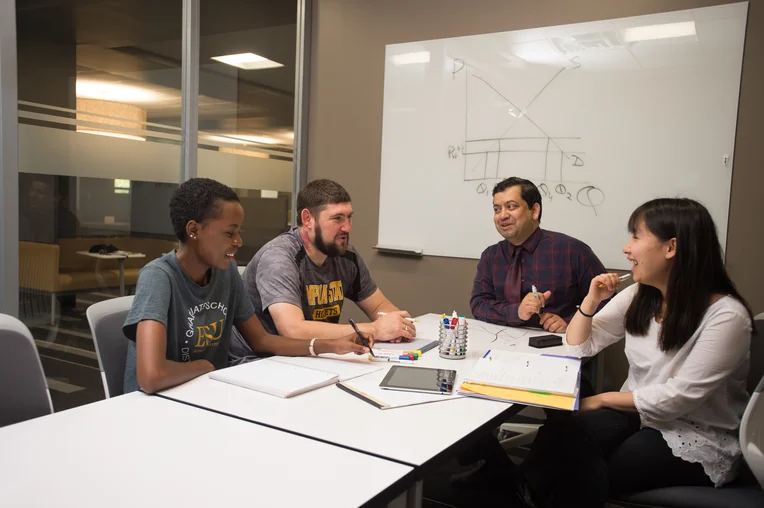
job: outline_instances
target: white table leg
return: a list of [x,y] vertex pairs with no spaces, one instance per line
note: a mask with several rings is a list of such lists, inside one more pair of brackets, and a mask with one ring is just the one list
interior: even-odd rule
[[407,508],[422,508],[423,486],[423,480],[418,480],[408,489],[407,493],[406,502]]
[[422,504],[423,486],[422,480],[418,480],[410,487],[386,506],[388,508],[421,508]]

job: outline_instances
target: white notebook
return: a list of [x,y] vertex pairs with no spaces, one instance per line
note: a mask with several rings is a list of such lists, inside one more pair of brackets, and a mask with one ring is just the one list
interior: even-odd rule
[[525,353],[497,350],[489,350],[464,377],[464,382],[507,388],[566,395],[575,395],[578,388],[581,360],[577,358],[529,353]]
[[210,378],[219,381],[277,396],[287,398],[344,380],[360,376],[380,369],[381,367],[348,361],[308,357],[282,357],[276,356],[231,367],[210,373]]

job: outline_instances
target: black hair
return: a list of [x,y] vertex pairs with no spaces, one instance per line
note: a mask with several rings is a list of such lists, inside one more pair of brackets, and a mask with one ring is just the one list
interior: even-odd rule
[[529,180],[517,177],[510,177],[496,184],[493,189],[492,196],[507,189],[515,186],[519,186],[522,199],[526,202],[528,207],[532,209],[534,204],[539,204],[539,213],[538,220],[541,221],[542,210],[541,195],[535,184]]
[[299,191],[297,199],[297,224],[302,225],[301,211],[307,208],[310,212],[314,217],[329,204],[346,203],[352,202],[350,196],[346,189],[336,182],[328,179],[319,179],[308,183]]
[[183,243],[186,239],[186,225],[192,220],[200,223],[206,220],[219,217],[223,202],[239,202],[239,198],[233,189],[217,181],[206,178],[193,178],[182,183],[173,193],[169,204],[171,221],[175,235]]
[[[707,209],[700,202],[685,198],[661,198],[646,202],[634,211],[628,221],[628,231],[634,234],[640,222],[662,242],[676,238],[676,251],[666,290],[666,309],[660,333],[659,342],[661,350],[665,352],[681,348],[696,331],[715,294],[728,295],[743,303],[753,323],[753,317],[750,307],[740,294],[726,272],[715,225]],[[625,330],[636,336],[645,336],[652,320],[660,314],[663,303],[663,296],[657,288],[640,283],[636,296],[632,301],[625,315]]]

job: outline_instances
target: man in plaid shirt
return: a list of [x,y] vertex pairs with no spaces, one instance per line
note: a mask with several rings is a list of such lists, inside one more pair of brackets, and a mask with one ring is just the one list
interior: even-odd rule
[[[505,239],[485,250],[479,261],[470,302],[471,311],[476,319],[506,326],[536,326],[555,333],[564,333],[567,325],[588,292],[590,282],[595,276],[605,272],[605,268],[590,248],[584,242],[560,233],[544,230],[539,227],[542,213],[541,196],[537,187],[530,181],[512,176],[497,184],[493,190],[494,223],[499,234]],[[537,297],[532,290],[534,284],[537,289]]]
[[[505,239],[483,251],[479,262],[470,303],[472,313],[476,319],[506,326],[539,326],[550,332],[565,333],[567,324],[588,292],[591,280],[597,275],[605,272],[605,268],[589,247],[581,241],[560,233],[544,230],[539,227],[542,211],[540,191],[532,182],[512,176],[497,184],[493,190],[494,223],[498,232]],[[462,488],[489,488],[504,484],[516,473],[516,469],[499,443],[490,433],[477,441],[472,448],[458,457],[460,464],[464,465],[483,459],[477,468],[452,476],[452,486]],[[593,391],[587,383],[585,370],[581,393]],[[531,289],[535,285],[537,289],[538,298]]]

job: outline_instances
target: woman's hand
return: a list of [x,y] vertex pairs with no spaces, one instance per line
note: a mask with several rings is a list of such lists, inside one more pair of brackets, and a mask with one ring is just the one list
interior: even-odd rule
[[359,355],[369,353],[374,344],[374,336],[371,334],[360,332],[369,344],[369,348],[365,347],[356,333],[349,334],[341,338],[330,341],[333,347],[331,352],[340,355],[346,354],[351,352]]
[[605,392],[600,394],[582,399],[579,406],[579,411],[584,411],[595,410],[604,408],[608,408],[620,411],[635,412],[637,411],[632,392]]
[[579,407],[579,411],[586,411],[600,409],[604,407],[603,399],[602,394],[599,394],[581,399]]
[[594,303],[598,304],[602,301],[612,297],[617,290],[620,284],[619,275],[615,273],[606,273],[597,276],[592,279],[587,297]]

